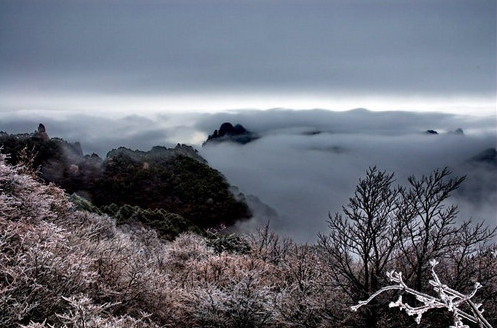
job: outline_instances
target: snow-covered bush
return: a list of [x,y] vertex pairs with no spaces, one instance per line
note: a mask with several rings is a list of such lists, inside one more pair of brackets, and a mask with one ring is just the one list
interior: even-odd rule
[[[340,239],[326,238],[319,245],[300,245],[288,240],[282,240],[267,227],[254,236],[222,240],[216,244],[192,232],[181,234],[173,242],[158,238],[157,232],[140,225],[128,230],[117,226],[114,219],[106,215],[77,210],[59,187],[42,184],[31,171],[23,167],[7,165],[0,154],[0,327],[145,327],[321,327],[360,326],[364,323],[360,315],[349,310],[358,294],[364,299],[375,293],[365,294],[361,284],[365,276],[364,266],[355,257],[340,252]],[[457,233],[459,239],[444,251],[445,256],[440,260],[440,280],[469,295],[470,282],[481,281],[483,286],[473,298],[484,304],[485,316],[492,325],[497,317],[497,262],[493,246],[484,244],[489,234],[468,226]],[[367,257],[369,263],[398,268],[410,253],[393,251],[378,259]],[[396,317],[386,308],[378,322],[385,328],[410,319]],[[450,297],[458,296],[441,285],[435,285]],[[389,249],[389,240],[376,239],[378,245]],[[380,289],[385,286],[384,281],[378,278],[374,283]],[[377,296],[377,307],[383,307],[381,295]],[[384,270],[368,266],[374,274]],[[422,319],[430,323],[429,312]],[[363,279],[357,284],[352,283],[354,278]],[[475,242],[476,235],[482,243]]]
[[[480,303],[476,304],[471,300],[482,286],[479,282],[475,283],[473,291],[467,295],[459,292],[442,283],[435,271],[435,266],[439,263],[435,260],[431,260],[431,265],[432,279],[428,282],[433,288],[437,295],[433,296],[408,287],[404,281],[401,272],[392,271],[387,274],[390,281],[397,284],[383,287],[372,295],[367,299],[352,307],[354,311],[369,303],[379,295],[390,290],[399,290],[409,295],[413,295],[418,303],[417,305],[411,305],[404,301],[401,293],[396,302],[390,302],[389,307],[397,307],[401,310],[403,310],[410,316],[415,316],[416,323],[420,324],[423,315],[430,310],[442,308],[452,312],[454,324],[453,328],[470,328],[463,321],[463,319],[476,324],[483,328],[491,328],[490,324],[483,315],[483,309]],[[463,309],[463,306],[467,306],[468,310]]]

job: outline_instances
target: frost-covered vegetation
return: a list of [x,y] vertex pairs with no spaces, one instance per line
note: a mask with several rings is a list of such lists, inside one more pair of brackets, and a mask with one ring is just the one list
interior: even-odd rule
[[[482,304],[476,304],[471,300],[481,286],[480,282],[476,282],[474,289],[470,294],[466,295],[459,292],[442,283],[439,278],[435,270],[435,266],[439,263],[435,260],[430,261],[432,268],[432,278],[429,282],[437,294],[437,296],[429,295],[418,291],[407,286],[403,280],[402,273],[394,271],[387,273],[389,280],[396,284],[383,287],[364,301],[359,302],[359,304],[351,307],[354,311],[367,304],[382,293],[392,290],[399,290],[410,296],[414,296],[419,305],[413,306],[403,301],[403,295],[399,296],[398,300],[389,304],[391,308],[397,307],[411,316],[415,316],[415,321],[419,324],[423,316],[427,311],[435,309],[446,309],[453,313],[454,326],[449,326],[452,328],[469,328],[469,325],[464,324],[463,319],[476,324],[483,328],[491,328],[490,324],[483,315],[483,309],[481,309]],[[469,314],[460,308],[465,304],[471,311]]]
[[[477,280],[482,286],[472,298],[492,326],[497,323],[497,260],[494,246],[490,244],[492,232],[482,226],[455,223],[457,211],[443,202],[463,180],[448,178],[448,171],[438,171],[428,177],[410,179],[410,189],[392,187],[393,176],[372,168],[358,185],[356,193],[342,213],[330,217],[330,232],[322,235],[317,245],[299,245],[289,240],[282,240],[266,228],[252,236],[236,237],[219,235],[215,238],[187,232],[171,238],[160,238],[156,231],[144,225],[134,229],[122,229],[111,216],[77,209],[61,188],[38,181],[35,174],[23,165],[11,166],[0,156],[0,327],[324,327],[415,327],[417,322],[403,312],[388,307],[391,297],[397,299],[402,293],[401,288],[381,294],[355,312],[349,308],[388,285],[386,273],[392,270],[403,271],[403,282],[422,293],[432,295],[430,259],[438,258],[438,279],[461,293],[470,294]],[[443,309],[426,311],[420,321],[423,326],[442,327],[452,324],[452,313]],[[416,307],[420,302],[406,294],[403,299]]]

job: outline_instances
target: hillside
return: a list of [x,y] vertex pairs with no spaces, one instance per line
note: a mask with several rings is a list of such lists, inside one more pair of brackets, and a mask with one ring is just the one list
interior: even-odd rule
[[[243,237],[213,234],[208,238],[190,232],[181,234],[171,242],[158,238],[156,231],[143,226],[132,229],[116,225],[116,220],[106,215],[77,210],[62,189],[37,181],[32,171],[23,166],[10,166],[0,154],[0,327],[196,327],[367,327],[369,308],[354,313],[350,307],[366,297],[354,283],[347,283],[347,276],[338,274],[340,268],[338,259],[341,242],[337,235],[322,236],[322,242],[315,245],[298,245],[289,240],[279,240],[278,236],[263,228],[258,235]],[[485,315],[493,325],[497,322],[497,264],[494,247],[475,247],[473,236],[485,237],[486,230],[466,227],[452,236],[467,241],[466,247],[444,244],[445,256],[441,256],[440,279],[466,293],[472,290],[476,278],[484,285],[475,296],[483,305]],[[376,312],[375,320],[383,327],[409,326],[414,322],[407,314],[387,308],[391,295],[380,295],[373,307]],[[432,310],[423,314],[421,324],[440,327],[448,326],[453,317],[448,310]],[[349,273],[362,283],[361,261],[348,258]],[[408,270],[409,262],[397,257],[389,262],[388,267]],[[121,219],[137,213],[121,211]],[[424,277],[422,287],[431,288]],[[406,274],[406,283],[413,284],[413,280]],[[385,284],[385,277],[377,283]]]
[[114,204],[118,206],[129,205],[153,210],[160,209],[180,215],[201,227],[213,227],[223,223],[229,225],[251,216],[246,203],[237,201],[229,190],[229,185],[221,173],[209,167],[206,162],[192,147],[178,144],[175,148],[157,146],[148,151],[131,150],[123,147],[110,151],[103,160],[97,154],[83,155],[80,143],[69,143],[61,139],[49,137],[42,123],[37,132],[18,135],[0,134],[0,146],[8,156],[8,163],[15,164],[22,162],[39,169],[41,178],[47,182],[53,182],[70,194],[75,193],[91,202],[98,207]]

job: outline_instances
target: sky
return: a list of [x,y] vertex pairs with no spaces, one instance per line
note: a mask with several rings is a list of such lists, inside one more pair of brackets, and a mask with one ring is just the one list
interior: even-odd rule
[[261,1],[129,0],[0,0],[0,112],[25,111],[75,111],[83,113],[210,112],[240,109],[265,109],[274,108],[347,110],[360,107],[377,110],[439,111],[464,114],[488,115],[496,112],[496,23],[497,3],[493,0],[401,0]]
[[[460,218],[497,225],[497,168],[472,164],[469,159],[487,148],[497,148],[497,2],[493,0],[329,0],[325,1],[261,0],[180,0],[0,0],[0,130],[15,133],[34,131],[42,121],[50,136],[80,142],[85,153],[96,153],[103,157],[110,150],[119,146],[147,150],[156,145],[174,146],[177,142],[194,145],[202,156],[244,194],[251,195],[254,218],[239,225],[240,231],[248,231],[269,221],[274,230],[302,242],[314,242],[317,233],[325,231],[328,214],[340,211],[369,166],[396,173],[398,184],[405,184],[409,175],[426,175],[435,169],[447,166],[457,175],[468,175],[465,184],[453,197],[460,207]],[[262,138],[243,146],[230,144],[201,147],[207,136],[226,121],[242,124]],[[439,135],[425,135],[427,129],[438,130]],[[464,136],[451,133],[458,128],[464,129]]]

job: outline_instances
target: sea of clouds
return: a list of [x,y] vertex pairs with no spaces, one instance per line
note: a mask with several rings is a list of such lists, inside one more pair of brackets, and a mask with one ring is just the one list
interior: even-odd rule
[[[497,130],[496,117],[466,116],[436,113],[402,112],[373,112],[362,109],[340,112],[321,110],[298,111],[282,109],[265,110],[245,110],[208,114],[204,113],[128,115],[114,116],[91,114],[17,112],[0,115],[0,129],[9,133],[29,132],[35,130],[39,123],[44,123],[50,136],[57,136],[73,142],[80,141],[85,154],[95,152],[102,156],[108,151],[119,146],[147,150],[156,145],[172,146],[179,142],[194,145],[210,165],[225,175],[229,182],[246,195],[255,195],[260,201],[250,202],[254,208],[254,218],[237,226],[240,231],[250,231],[270,222],[271,228],[280,234],[291,237],[301,242],[313,242],[318,232],[326,233],[328,213],[339,212],[353,194],[355,186],[369,167],[376,166],[381,170],[395,172],[396,184],[406,185],[408,176],[429,175],[434,169],[447,167],[458,176],[466,175],[466,181],[451,199],[460,209],[459,220],[483,221],[492,226],[497,225],[497,170],[495,166],[473,163],[470,159],[486,149],[497,147]],[[208,136],[224,122],[238,123],[261,137],[245,145],[226,143],[201,145]],[[429,129],[438,131],[439,135],[425,134]],[[458,128],[464,129],[464,135],[453,133]],[[278,212],[268,211],[269,206]]]

